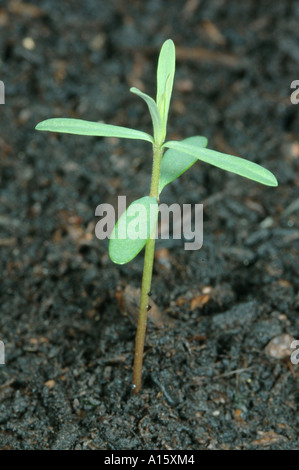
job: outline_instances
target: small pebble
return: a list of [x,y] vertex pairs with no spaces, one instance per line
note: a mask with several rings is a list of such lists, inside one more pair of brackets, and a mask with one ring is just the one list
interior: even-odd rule
[[292,349],[290,347],[291,344],[294,339],[291,335],[287,334],[283,334],[273,338],[267,345],[265,348],[265,352],[267,355],[277,359],[283,359],[287,357],[290,357],[292,353]]

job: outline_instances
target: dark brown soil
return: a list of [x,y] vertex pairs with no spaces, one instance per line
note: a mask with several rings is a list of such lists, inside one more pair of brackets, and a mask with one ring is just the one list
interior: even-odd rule
[[[298,323],[299,179],[299,107],[290,103],[290,83],[299,77],[298,2],[197,0],[181,1],[88,1],[31,0],[27,3],[12,1],[0,2],[1,79],[6,85],[6,105],[1,105],[0,154],[0,229],[1,297],[0,338],[5,344],[6,364],[0,366],[0,449],[298,449],[298,366],[291,363],[289,355],[278,359],[264,349],[272,339],[284,334],[299,339]],[[183,240],[158,241],[151,298],[170,321],[162,329],[150,322],[147,333],[142,394],[133,397],[131,389],[135,325],[119,308],[119,299],[125,286],[140,287],[143,256],[121,267],[112,264],[107,255],[107,241],[100,242],[94,235],[96,205],[104,202],[116,204],[118,195],[127,195],[128,202],[148,194],[151,168],[151,149],[148,143],[39,133],[33,129],[38,122],[49,117],[67,116],[118,124],[151,132],[150,118],[143,102],[129,92],[130,85],[140,87],[154,97],[158,51],[166,38],[173,38],[177,48],[177,71],[167,136],[175,140],[197,134],[209,137],[209,147],[248,158],[267,167],[278,177],[279,188],[269,188],[200,163],[164,190],[162,202],[204,203],[204,242],[201,251],[184,251]]]

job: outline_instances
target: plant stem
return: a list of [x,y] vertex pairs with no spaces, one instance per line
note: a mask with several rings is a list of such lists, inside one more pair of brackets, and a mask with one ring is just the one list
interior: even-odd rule
[[[142,380],[142,371],[145,336],[147,324],[147,320],[149,296],[151,289],[152,276],[154,259],[155,245],[155,241],[156,223],[150,237],[146,242],[145,251],[143,272],[141,292],[139,312],[135,346],[133,377],[133,393],[136,394],[140,391]],[[159,185],[161,161],[163,153],[161,146],[156,146],[154,143],[153,148],[153,161],[150,197],[156,197],[158,203],[159,195]]]

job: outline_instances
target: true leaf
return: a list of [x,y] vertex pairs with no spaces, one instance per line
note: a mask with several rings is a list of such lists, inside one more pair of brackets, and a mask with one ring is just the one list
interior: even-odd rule
[[158,212],[158,204],[156,198],[146,196],[133,202],[120,217],[111,234],[109,244],[109,256],[114,263],[120,264],[124,264],[132,260],[140,252],[155,229]]
[[156,100],[157,104],[161,117],[163,128],[165,138],[168,114],[172,91],[175,71],[175,48],[174,44],[172,40],[168,39],[164,43],[161,49],[158,62],[157,75],[157,95]]
[[82,135],[106,137],[112,137],[132,139],[141,139],[153,143],[153,137],[143,131],[112,125],[69,118],[51,118],[53,119],[48,119],[41,122],[36,126],[36,129],[42,131],[48,131],[73,134]]
[[[182,151],[169,148],[165,153],[162,159],[161,165],[159,187],[159,195],[165,186],[176,179],[193,165],[199,158],[189,155]],[[208,141],[206,137],[198,136],[194,136],[185,139],[180,142],[189,144],[200,147],[206,147]]]
[[169,141],[164,144],[165,147],[180,151],[185,153],[188,155],[193,156],[202,161],[231,172],[263,184],[270,186],[277,186],[278,184],[276,178],[270,171],[255,163],[242,158],[218,152],[213,150],[195,146],[188,143],[175,141]]
[[133,86],[130,90],[130,91],[135,94],[142,98],[146,103],[148,107],[152,120],[154,132],[155,142],[159,144],[163,143],[162,128],[162,124],[161,119],[158,108],[156,103],[151,97],[146,94],[142,92],[137,88]]

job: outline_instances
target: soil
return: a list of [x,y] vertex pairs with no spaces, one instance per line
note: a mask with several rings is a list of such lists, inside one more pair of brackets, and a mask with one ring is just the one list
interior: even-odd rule
[[[5,365],[0,365],[0,449],[64,449],[188,450],[206,449],[298,449],[298,365],[291,363],[290,338],[299,339],[298,323],[299,179],[299,107],[290,103],[290,83],[298,78],[298,2],[196,0],[180,1],[105,1],[11,0],[0,4],[1,79],[5,83],[6,101],[1,107],[0,154],[1,161],[0,214],[1,303],[0,338],[5,346]],[[173,140],[201,134],[209,137],[209,147],[250,159],[272,170],[279,182],[278,188],[266,187],[205,164],[197,164],[163,191],[162,203],[204,204],[204,240],[202,250],[184,251],[184,240],[158,240],[151,298],[165,319],[163,326],[149,320],[146,342],[142,393],[132,395],[132,366],[136,325],[123,303],[127,290],[140,288],[143,255],[123,267],[112,264],[107,253],[108,242],[95,238],[95,208],[102,203],[117,204],[117,195],[126,195],[128,203],[148,193],[151,169],[151,148],[147,142],[72,136],[36,132],[33,127],[44,118],[65,116],[106,122],[151,132],[150,118],[143,102],[128,90],[135,85],[154,97],[157,57],[164,39],[173,38],[177,51],[177,68],[167,136]]]

